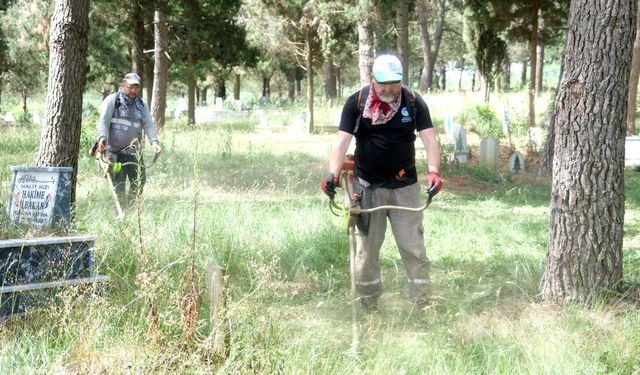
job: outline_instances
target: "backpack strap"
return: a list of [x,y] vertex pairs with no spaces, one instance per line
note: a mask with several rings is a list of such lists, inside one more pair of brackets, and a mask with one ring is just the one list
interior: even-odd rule
[[358,131],[361,119],[363,114],[366,101],[369,95],[370,87],[370,85],[365,85],[367,86],[362,87],[360,91],[358,93],[357,102],[358,112],[358,116],[355,123],[354,134]]
[[417,126],[416,121],[416,95],[415,91],[405,86],[402,86],[402,91],[406,99],[408,108],[411,112],[411,116],[413,121],[414,126]]

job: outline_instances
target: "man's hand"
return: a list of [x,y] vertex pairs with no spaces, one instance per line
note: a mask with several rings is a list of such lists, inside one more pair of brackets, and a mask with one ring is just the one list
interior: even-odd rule
[[162,149],[159,143],[154,143],[153,145],[154,153],[158,155],[162,152]]
[[336,191],[335,189],[338,182],[338,178],[334,176],[334,174],[333,173],[329,173],[323,181],[322,180],[321,187],[323,192],[332,199],[335,197]]
[[431,194],[436,195],[440,190],[442,186],[442,181],[438,172],[432,171],[431,170],[428,174],[428,188],[427,192]]
[[106,149],[107,145],[107,142],[105,138],[101,138],[98,142],[97,144],[98,146],[98,151],[102,152]]

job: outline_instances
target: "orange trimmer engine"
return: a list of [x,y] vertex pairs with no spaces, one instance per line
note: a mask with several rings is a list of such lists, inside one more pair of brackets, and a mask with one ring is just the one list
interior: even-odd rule
[[342,171],[341,175],[346,175],[347,178],[346,183],[346,187],[350,193],[351,201],[356,202],[360,201],[362,194],[362,190],[359,185],[355,179],[355,157],[351,154],[347,154],[344,159],[342,167]]

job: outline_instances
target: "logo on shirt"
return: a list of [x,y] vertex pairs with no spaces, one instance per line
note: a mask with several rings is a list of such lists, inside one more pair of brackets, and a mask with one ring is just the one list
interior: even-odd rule
[[412,122],[412,117],[411,119],[409,111],[407,107],[403,107],[401,110],[402,117],[401,121],[404,123]]

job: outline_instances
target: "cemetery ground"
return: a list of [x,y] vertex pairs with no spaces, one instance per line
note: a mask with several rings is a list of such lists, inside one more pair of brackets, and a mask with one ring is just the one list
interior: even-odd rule
[[[85,130],[79,167],[76,217],[73,232],[98,235],[95,247],[96,272],[111,277],[109,284],[67,288],[23,318],[0,322],[0,373],[55,373],[84,374],[173,373],[452,374],[628,374],[640,372],[640,317],[635,286],[640,279],[640,173],[627,169],[624,254],[625,295],[595,294],[590,304],[551,305],[540,300],[539,287],[545,264],[550,184],[528,167],[526,175],[505,173],[505,159],[498,173],[475,166],[443,163],[444,188],[425,213],[424,224],[427,252],[432,262],[433,303],[426,312],[414,311],[405,299],[406,275],[390,232],[381,252],[384,288],[379,312],[359,318],[361,341],[356,354],[350,352],[351,327],[347,233],[345,222],[331,215],[327,199],[319,189],[335,134],[260,131],[249,121],[199,125],[193,129],[171,121],[162,134],[164,154],[150,171],[139,211],[128,209],[124,220],[117,220],[109,185],[87,154],[94,128]],[[209,305],[205,283],[207,264],[218,264],[228,269],[229,358],[225,361],[214,355],[209,339]],[[40,130],[36,127],[11,127],[0,130],[0,185],[6,194],[11,178],[10,165],[30,165],[37,152]],[[190,279],[198,289],[197,317],[184,311],[188,300]],[[2,238],[27,235],[2,221]],[[195,321],[195,333],[184,328]],[[426,164],[417,166],[424,177]],[[194,205],[196,221],[193,251]],[[150,306],[156,314],[149,318]],[[5,210],[6,196],[0,205]]]

